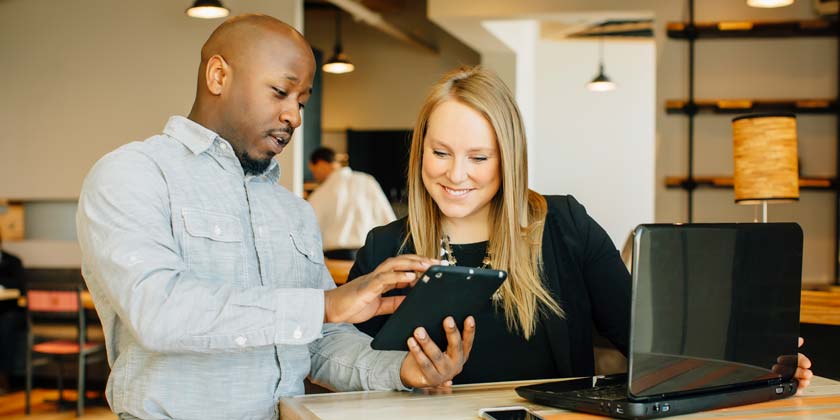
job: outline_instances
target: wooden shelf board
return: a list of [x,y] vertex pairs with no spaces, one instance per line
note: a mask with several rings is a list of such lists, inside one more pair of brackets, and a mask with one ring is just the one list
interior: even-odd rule
[[837,22],[823,19],[816,19],[812,20],[734,21],[695,22],[693,30],[689,22],[672,22],[667,24],[667,34],[669,38],[678,39],[710,39],[733,38],[783,38],[806,37],[834,37],[838,36]]
[[[838,111],[836,99],[816,98],[803,99],[703,99],[694,101],[697,113],[734,114],[740,114],[752,112],[788,112],[802,114],[827,114],[836,115]],[[666,112],[670,114],[689,114],[690,107],[690,101],[675,99],[666,101]]]
[[[725,188],[732,188],[735,180],[731,177],[721,176],[695,176],[693,179],[698,187]],[[831,178],[800,178],[800,189],[827,190],[833,190],[832,184],[834,180]],[[665,180],[666,187],[673,188],[681,188],[688,177],[668,176]]]

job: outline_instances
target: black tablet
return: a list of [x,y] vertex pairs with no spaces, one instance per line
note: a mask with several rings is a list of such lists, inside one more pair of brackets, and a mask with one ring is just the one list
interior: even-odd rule
[[458,328],[462,331],[464,319],[492,305],[492,296],[505,280],[508,274],[504,271],[456,266],[432,266],[421,276],[394,314],[390,316],[371,343],[372,348],[378,350],[397,350],[408,351],[407,339],[412,336],[415,329],[421,326],[425,328],[431,338],[442,351],[448,346],[442,321],[449,315],[455,319]]

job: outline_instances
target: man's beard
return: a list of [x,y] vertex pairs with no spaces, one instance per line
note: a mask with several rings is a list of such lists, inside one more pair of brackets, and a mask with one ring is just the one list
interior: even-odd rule
[[254,159],[250,157],[246,151],[242,151],[238,156],[241,165],[246,175],[257,175],[261,174],[266,171],[271,163],[272,158],[260,159]]

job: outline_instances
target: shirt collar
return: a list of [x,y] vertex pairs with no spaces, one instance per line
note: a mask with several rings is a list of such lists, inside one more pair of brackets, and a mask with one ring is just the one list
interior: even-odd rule
[[[229,143],[213,131],[192,120],[182,116],[171,116],[164,128],[163,132],[184,144],[193,154],[197,155],[206,152],[212,148],[215,143],[219,144],[224,143],[228,146],[225,151],[233,156],[238,167],[239,163]],[[280,168],[276,160],[272,159],[271,163],[265,172],[260,175],[265,175],[269,180],[276,183],[279,179],[280,175]],[[215,149],[219,149],[218,144]]]
[[196,155],[204,152],[211,147],[218,136],[215,132],[183,116],[171,116],[164,128],[163,132],[181,142]]

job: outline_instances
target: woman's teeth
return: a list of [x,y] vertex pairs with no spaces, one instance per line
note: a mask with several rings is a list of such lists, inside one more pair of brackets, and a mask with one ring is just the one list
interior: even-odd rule
[[470,189],[452,189],[444,186],[445,191],[452,195],[457,196],[462,196],[466,194],[472,190]]

